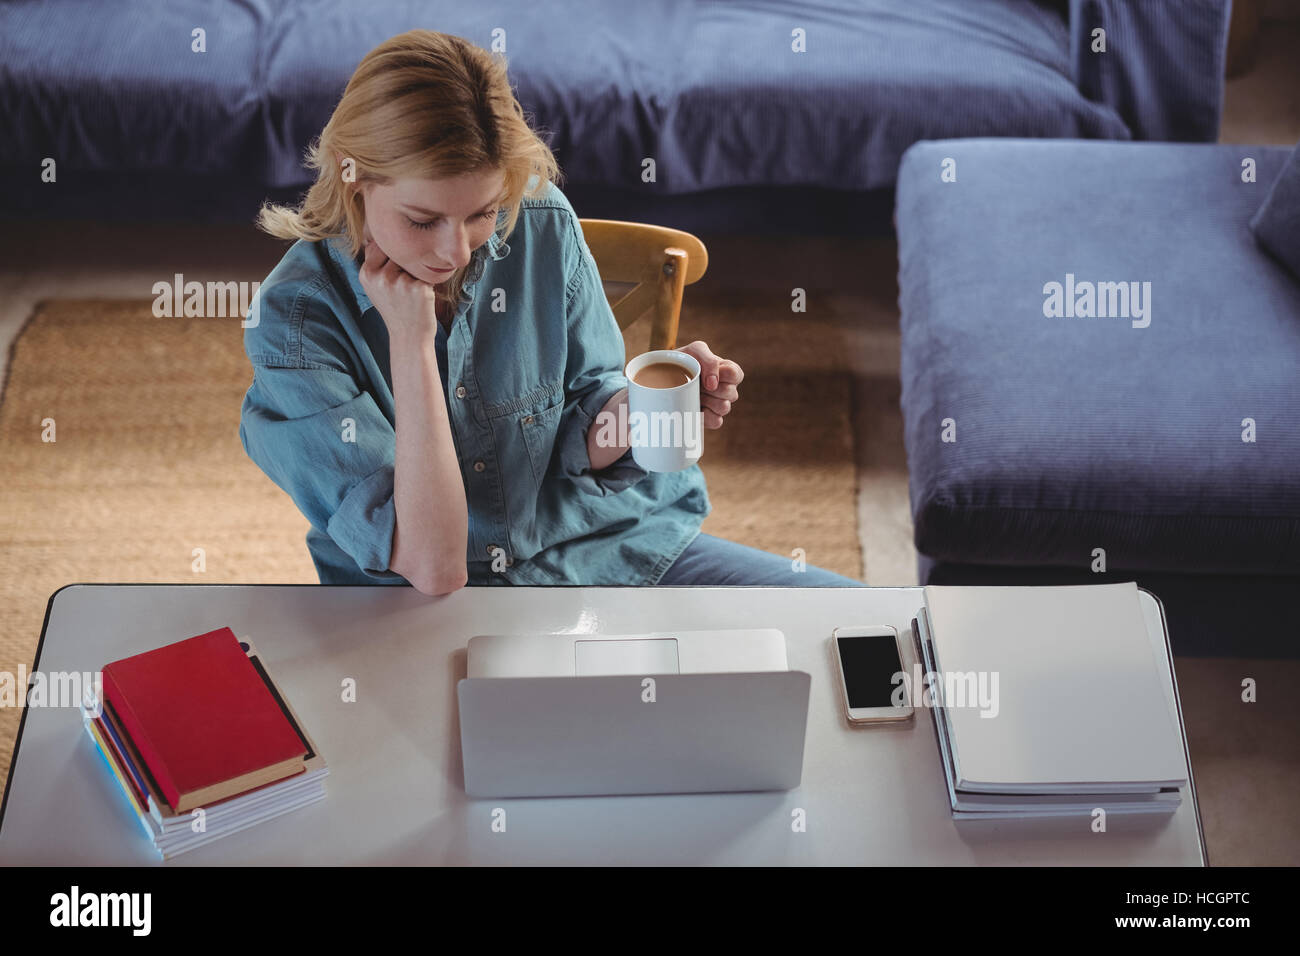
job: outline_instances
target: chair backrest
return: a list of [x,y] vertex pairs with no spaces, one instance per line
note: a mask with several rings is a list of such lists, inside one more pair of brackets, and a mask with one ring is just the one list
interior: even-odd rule
[[653,311],[649,350],[675,348],[682,297],[684,286],[698,281],[707,270],[707,252],[703,243],[690,233],[665,227],[639,223],[593,219],[579,219],[585,239],[603,279],[614,282],[635,283],[635,287],[610,305],[621,330],[625,330],[648,312]]

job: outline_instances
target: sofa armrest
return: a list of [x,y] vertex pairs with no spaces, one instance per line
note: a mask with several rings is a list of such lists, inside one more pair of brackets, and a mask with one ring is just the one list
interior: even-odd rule
[[[1231,0],[1068,0],[1071,75],[1083,96],[1111,107],[1124,119],[1136,140],[1216,142],[1220,123]],[[1094,52],[1094,30],[1105,30],[1105,52]]]

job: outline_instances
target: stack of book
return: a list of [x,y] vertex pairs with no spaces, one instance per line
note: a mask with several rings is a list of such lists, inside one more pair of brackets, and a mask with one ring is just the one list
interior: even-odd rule
[[327,766],[252,645],[226,627],[105,665],[99,694],[89,693],[82,706],[83,724],[161,857],[170,858],[323,798]]
[[1108,813],[1169,813],[1177,809],[1188,774],[1178,714],[1165,686],[1167,661],[1157,661],[1135,583],[1062,587],[925,587],[925,603],[915,622],[926,673],[913,701],[932,710],[954,818],[1097,816],[1098,807]]

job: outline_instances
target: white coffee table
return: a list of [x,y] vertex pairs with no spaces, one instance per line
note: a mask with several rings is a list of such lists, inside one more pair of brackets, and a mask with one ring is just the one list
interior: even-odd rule
[[[109,661],[224,626],[254,641],[330,765],[326,800],[177,858],[164,865],[289,864],[924,864],[1202,865],[1207,862],[1193,782],[1175,814],[1109,818],[1106,833],[1092,832],[1090,819],[954,822],[950,813],[930,711],[899,728],[850,729],[837,699],[828,639],[835,626],[885,623],[906,634],[922,600],[920,588],[470,588],[433,600],[409,588],[254,585],[69,585],[51,597],[36,667],[44,672],[96,670]],[[792,792],[474,801],[463,794],[455,687],[465,671],[465,643],[475,633],[540,632],[612,633],[740,626],[778,627],[786,634],[790,666],[812,674],[802,785]],[[0,864],[161,864],[71,708],[26,708],[0,825]],[[1162,610],[1151,594],[1140,594],[1171,710],[1183,730]],[[356,703],[342,701],[345,678],[356,679]],[[505,808],[505,833],[492,828],[496,807]],[[807,824],[803,833],[791,826],[798,811]]]

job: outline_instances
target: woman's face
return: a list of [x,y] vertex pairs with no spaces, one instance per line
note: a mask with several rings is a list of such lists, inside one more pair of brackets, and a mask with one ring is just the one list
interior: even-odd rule
[[495,228],[499,201],[504,190],[504,172],[492,170],[441,179],[400,179],[385,185],[369,183],[363,185],[367,238],[373,239],[382,252],[413,277],[434,285],[445,283],[454,270],[468,265],[473,251],[486,242]]

